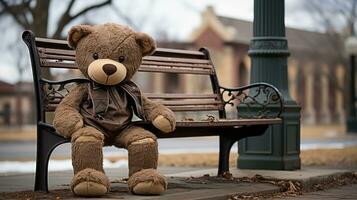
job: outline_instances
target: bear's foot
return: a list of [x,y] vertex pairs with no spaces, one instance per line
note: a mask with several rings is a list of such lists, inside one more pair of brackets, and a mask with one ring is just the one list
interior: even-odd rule
[[152,169],[144,169],[140,171],[135,173],[131,176],[129,178],[128,183],[129,189],[133,194],[144,195],[157,195],[162,193],[166,190],[167,186],[167,183],[164,177],[165,176],[160,175],[156,170]]
[[72,180],[71,187],[72,190],[75,195],[82,196],[86,197],[101,196],[107,193],[109,188],[109,181],[105,174],[102,172],[89,168],[82,170],[75,175]]

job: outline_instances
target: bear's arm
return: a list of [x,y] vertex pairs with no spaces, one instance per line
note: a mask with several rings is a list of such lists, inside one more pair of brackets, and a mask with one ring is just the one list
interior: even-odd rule
[[85,98],[87,97],[87,88],[86,84],[79,84],[73,88],[62,100],[58,106],[55,111],[54,116],[53,124],[58,133],[67,138],[71,136],[74,132],[83,127],[83,120],[82,116],[79,112],[80,106]]
[[166,133],[171,132],[175,130],[176,122],[175,116],[173,112],[170,109],[163,105],[152,101],[147,98],[147,97],[143,96],[143,104],[144,112],[146,119],[153,123],[154,126],[160,130]]

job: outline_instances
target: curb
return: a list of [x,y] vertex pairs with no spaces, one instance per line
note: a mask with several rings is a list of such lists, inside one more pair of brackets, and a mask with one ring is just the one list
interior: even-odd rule
[[350,171],[352,172],[347,172],[335,173],[330,175],[320,176],[313,177],[304,179],[292,180],[293,181],[299,182],[301,186],[301,188],[303,192],[307,192],[315,188],[315,186],[322,185],[333,182],[337,180],[344,179],[352,179],[356,177],[355,172],[354,172]]

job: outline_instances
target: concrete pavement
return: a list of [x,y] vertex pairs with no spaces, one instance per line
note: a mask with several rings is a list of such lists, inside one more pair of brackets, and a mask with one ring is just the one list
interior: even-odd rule
[[[204,175],[210,177],[216,175],[217,169],[170,167],[163,167],[158,170],[167,176],[169,184],[168,189],[162,196],[134,196],[128,193],[126,184],[123,180],[126,176],[127,172],[127,168],[113,169],[107,169],[106,172],[110,178],[112,183],[110,193],[103,198],[106,199],[174,199],[213,199],[225,199],[234,194],[240,194],[259,193],[270,194],[279,192],[280,188],[272,184],[266,183],[231,181],[224,181],[217,179],[197,179],[191,177],[199,177]],[[237,178],[248,177],[253,177],[257,175],[267,178],[274,179],[299,181],[304,189],[313,185],[327,181],[331,178],[337,177],[352,173],[351,171],[345,170],[315,169],[308,168],[295,171],[248,170],[240,170],[235,168],[231,170],[232,175]],[[71,170],[62,172],[54,172],[49,174],[49,186],[50,194],[28,192],[23,194],[30,199],[53,198],[57,198],[76,199],[68,189],[72,174]],[[0,192],[13,192],[26,190],[30,192],[33,188],[34,179],[33,174],[23,174],[21,175],[16,175],[0,176]],[[0,193],[1,199],[6,199],[8,194]],[[22,193],[12,193],[22,196]],[[351,189],[356,190],[355,185]]]
[[[0,192],[30,191],[34,189],[34,174],[30,173],[26,174],[10,174],[8,175],[4,174],[0,174]],[[49,190],[67,189],[73,175],[73,171],[69,170],[68,171],[50,172],[48,178],[49,186]],[[127,177],[128,172],[127,168],[121,167],[123,168],[111,169],[105,169],[106,174],[107,174],[111,181],[117,181],[123,178]],[[196,168],[184,167],[159,167],[159,171],[164,174],[181,173],[190,171],[197,170]]]
[[[168,189],[162,196],[134,196],[128,192],[127,185],[122,179],[126,177],[127,169],[107,169],[105,170],[111,181],[111,191],[102,199],[126,199],[130,200],[135,199],[170,199],[174,200],[189,199],[193,199],[197,200],[202,199],[226,199],[231,195],[238,193],[252,193],[256,192],[267,193],[275,193],[279,191],[280,187],[265,183],[250,183],[242,182],[233,184],[230,182],[217,182],[208,180],[202,181],[193,180],[189,177],[178,177],[174,174],[187,173],[193,171],[198,174],[199,169],[195,168],[162,167],[158,170],[167,176],[168,183]],[[53,199],[57,198],[64,199],[78,199],[78,197],[73,196],[69,190],[69,186],[72,176],[72,171],[65,171],[63,172],[54,172],[49,174],[49,186],[50,194],[43,193],[23,192],[19,193],[15,191],[29,191],[33,190],[34,174],[29,174],[0,176],[0,194],[0,199],[16,198],[39,199],[46,198]],[[13,192],[6,194],[1,192]]]
[[[308,189],[314,185],[326,182],[339,177],[347,176],[352,173],[354,173],[354,170],[336,169],[327,169],[313,168],[307,167],[300,170],[291,171],[269,170],[249,170],[243,169],[231,168],[230,171],[233,177],[240,178],[245,177],[252,178],[258,175],[266,179],[279,180],[291,181],[295,181],[299,182],[303,190]],[[178,173],[167,175],[170,176],[189,177],[193,177],[202,176],[202,174],[207,174],[214,177],[217,173],[216,169],[205,169],[207,170],[186,171]]]
[[357,184],[353,184],[349,185],[341,186],[338,187],[320,191],[308,193],[295,197],[290,197],[284,198],[282,199],[291,200],[307,200],[305,199],[314,200],[322,200],[320,199],[328,200],[345,199],[356,200],[357,198]]

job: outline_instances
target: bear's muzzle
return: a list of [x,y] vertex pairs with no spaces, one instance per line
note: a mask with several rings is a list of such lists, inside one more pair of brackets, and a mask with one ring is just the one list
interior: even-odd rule
[[88,74],[89,78],[97,83],[104,85],[114,85],[118,84],[125,79],[127,72],[126,68],[123,64],[110,59],[98,59],[96,60],[95,60],[89,65],[88,70]]

